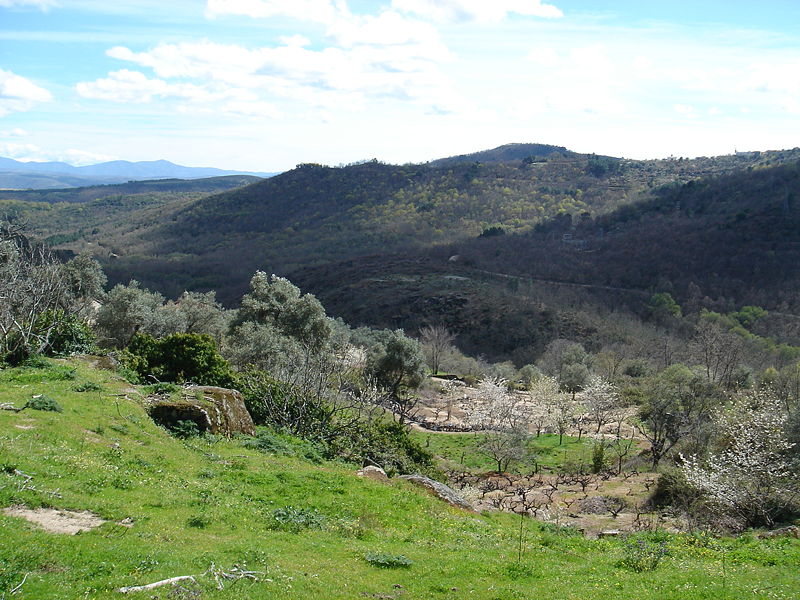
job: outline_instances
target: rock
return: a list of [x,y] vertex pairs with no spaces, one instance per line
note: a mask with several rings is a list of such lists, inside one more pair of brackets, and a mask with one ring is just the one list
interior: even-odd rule
[[193,421],[200,431],[229,436],[238,433],[249,435],[255,435],[254,423],[246,407],[241,393],[235,390],[209,386],[189,386],[182,390],[179,397],[163,396],[152,396],[147,398],[148,412],[155,422],[169,428],[173,427],[180,421]]
[[474,507],[450,487],[437,481],[421,475],[404,475],[399,477],[425,488],[441,499],[456,507],[471,511],[475,511]]
[[605,530],[607,531],[602,531],[598,533],[598,538],[609,537],[615,537],[620,535],[620,531],[618,530]]
[[383,482],[389,479],[387,475],[383,469],[379,467],[370,465],[365,467],[364,467],[357,472],[357,476],[375,480]]
[[761,539],[769,539],[781,537],[789,537],[800,538],[800,527],[796,526],[789,526],[762,533],[757,536]]

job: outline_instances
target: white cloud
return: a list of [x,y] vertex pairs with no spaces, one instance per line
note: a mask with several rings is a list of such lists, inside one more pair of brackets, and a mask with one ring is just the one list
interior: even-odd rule
[[23,162],[44,162],[53,161],[64,162],[76,166],[80,166],[113,160],[118,157],[75,149],[60,150],[44,149],[34,143],[12,143],[0,143],[0,156],[11,158]]
[[57,6],[58,2],[55,0],[0,0],[0,8],[27,7],[31,7],[46,10],[53,6]]
[[0,137],[8,138],[13,137],[25,137],[29,134],[27,131],[21,128],[15,128],[10,130],[0,130]]
[[279,16],[294,18],[299,20],[326,23],[334,21],[346,8],[346,4],[340,1],[335,3],[331,0],[208,0],[206,8],[206,17],[213,18],[219,16],[232,15],[247,16],[253,18],[269,18]]
[[[124,69],[109,73],[109,77],[90,82],[83,82],[76,85],[76,90],[81,97],[124,103],[149,103],[158,98],[172,98],[199,104],[206,104],[232,100],[232,106],[240,106],[236,103],[251,103],[257,100],[257,96],[252,91],[210,83],[203,85],[197,85],[190,83],[171,83],[162,79],[149,78],[141,72]],[[265,114],[263,103],[259,103],[261,114]],[[234,114],[241,114],[241,110],[229,111]]]
[[461,21],[474,20],[484,22],[499,22],[511,14],[545,18],[558,18],[563,16],[563,12],[554,5],[544,3],[540,0],[392,0],[392,7],[403,12],[412,13],[422,17],[437,21]]
[[28,110],[37,103],[46,102],[53,100],[52,94],[47,90],[38,86],[29,80],[10,71],[0,69],[0,117],[16,112]]
[[221,109],[231,114],[276,115],[278,110],[273,103],[279,102],[350,111],[361,110],[367,101],[391,99],[416,102],[445,111],[456,111],[459,101],[438,66],[442,63],[451,60],[452,56],[441,42],[435,29],[429,24],[411,20],[391,10],[376,16],[354,17],[331,24],[329,35],[340,43],[318,50],[309,48],[310,41],[301,35],[282,38],[280,46],[251,48],[207,41],[177,44],[162,44],[141,53],[121,46],[108,49],[107,56],[151,69],[156,77],[151,78],[140,72],[125,69],[111,73],[105,78],[77,84],[76,90],[84,97],[122,102],[149,102],[159,98],[179,98],[200,104],[230,101]]

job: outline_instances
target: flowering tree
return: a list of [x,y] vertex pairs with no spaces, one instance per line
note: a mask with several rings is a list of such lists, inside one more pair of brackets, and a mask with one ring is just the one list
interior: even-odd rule
[[589,384],[579,395],[580,400],[586,405],[592,420],[596,423],[596,433],[600,432],[601,428],[612,420],[613,411],[619,407],[619,397],[616,386],[600,376],[595,376],[590,379]]
[[713,416],[721,444],[721,449],[702,460],[696,456],[684,457],[683,471],[689,484],[705,494],[711,505],[716,507],[720,515],[732,517],[742,526],[772,525],[776,516],[798,496],[797,472],[793,474],[788,454],[793,444],[788,441],[786,433],[787,415],[777,395],[767,388],[732,398],[728,406],[716,411]]
[[508,392],[506,381],[501,379],[484,379],[478,386],[481,402],[475,406],[468,420],[473,426],[484,430],[483,439],[480,445],[482,451],[496,463],[498,472],[506,472],[512,462],[523,459],[527,453],[527,442],[532,414],[531,408],[518,396]]
[[537,437],[541,434],[543,430],[550,428],[554,425],[553,410],[553,399],[557,397],[561,394],[558,383],[553,377],[543,376],[532,382],[529,388],[529,394],[532,406],[532,423],[536,430]]

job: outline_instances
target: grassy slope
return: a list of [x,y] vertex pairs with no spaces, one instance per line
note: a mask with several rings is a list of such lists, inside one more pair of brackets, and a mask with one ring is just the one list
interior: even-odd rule
[[[411,433],[421,445],[437,456],[454,465],[462,465],[467,468],[485,472],[496,470],[496,462],[479,449],[483,434],[443,434],[423,432]],[[587,437],[579,441],[577,437],[564,436],[562,445],[558,444],[559,436],[555,434],[544,434],[538,437],[532,437],[528,444],[528,449],[535,458],[537,464],[546,471],[558,468],[566,463],[589,465],[592,459],[592,439]],[[529,459],[522,467],[523,471],[533,470],[534,460]]]
[[[335,463],[319,464],[268,455],[243,447],[238,440],[180,442],[153,425],[133,396],[117,396],[127,386],[111,374],[75,361],[47,369],[0,370],[0,401],[21,405],[34,394],[45,393],[61,403],[64,413],[0,411],[0,507],[16,504],[92,510],[111,521],[98,529],[75,536],[48,534],[17,518],[0,516],[0,599],[28,573],[18,598],[120,598],[114,589],[180,575],[204,573],[212,563],[229,569],[234,563],[267,573],[260,582],[238,581],[217,590],[211,577],[198,577],[203,598],[350,598],[369,597],[515,599],[539,597],[580,598],[659,599],[796,598],[800,589],[795,567],[800,559],[800,540],[711,540],[703,536],[667,536],[669,555],[657,570],[641,574],[615,565],[623,554],[622,539],[588,540],[527,521],[522,567],[516,567],[518,517],[494,514],[473,515],[454,510],[398,480],[387,485],[355,478],[352,466]],[[325,529],[290,533],[269,529],[273,510],[284,505],[314,509],[326,517]],[[406,555],[415,562],[409,569],[382,569],[365,562],[364,554],[377,551]],[[21,478],[13,474],[14,467],[31,476],[38,491],[20,491]],[[102,391],[78,392],[73,388],[88,380],[102,385]],[[163,588],[137,596],[167,598],[170,590]],[[135,523],[130,530],[113,523],[131,517]],[[725,555],[727,577],[723,588],[721,559]],[[46,493],[58,490],[60,498]]]

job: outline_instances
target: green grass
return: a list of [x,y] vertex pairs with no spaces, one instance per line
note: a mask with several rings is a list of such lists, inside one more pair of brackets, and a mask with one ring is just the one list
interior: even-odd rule
[[[559,446],[559,435],[543,434],[538,437],[532,436],[528,443],[528,449],[532,457],[520,463],[512,464],[512,470],[531,471],[538,464],[541,469],[558,471],[571,464],[591,465],[593,440],[584,438],[579,441],[576,437],[564,436],[562,442]],[[481,471],[493,471],[497,469],[496,462],[480,450],[480,443],[484,434],[450,434],[414,431],[411,435],[424,447],[453,466],[459,465],[472,470]]]
[[[800,592],[796,567],[800,560],[800,541],[792,539],[760,540],[748,536],[736,540],[662,534],[668,551],[655,570],[640,572],[619,566],[626,553],[623,539],[587,540],[569,530],[525,520],[522,560],[518,562],[519,517],[505,514],[471,514],[454,509],[401,480],[385,484],[355,477],[355,466],[337,462],[314,463],[301,457],[278,455],[245,446],[243,440],[206,437],[178,440],[153,424],[125,383],[106,371],[95,371],[76,361],[39,370],[39,379],[17,370],[0,371],[0,402],[21,405],[34,395],[45,394],[57,400],[65,412],[0,411],[0,508],[19,504],[93,511],[109,521],[97,529],[74,536],[47,533],[21,519],[0,514],[0,598],[11,600],[10,590],[28,576],[16,598],[45,599],[77,598],[106,599],[125,597],[114,590],[182,575],[195,575],[202,599],[345,599],[373,597],[425,598],[515,600],[558,595],[558,599],[682,599],[797,598]],[[228,581],[221,591],[208,571],[211,566],[230,570],[234,565],[261,573],[258,581]],[[405,568],[387,568],[368,562],[366,556],[403,557]],[[189,598],[163,587],[132,598]],[[75,392],[75,381],[96,383],[100,390]],[[58,378],[63,366],[76,369],[76,380]],[[134,521],[130,528],[116,524],[124,518]],[[276,515],[281,523],[290,522],[298,526],[276,527]],[[31,477],[28,485],[14,470]]]

